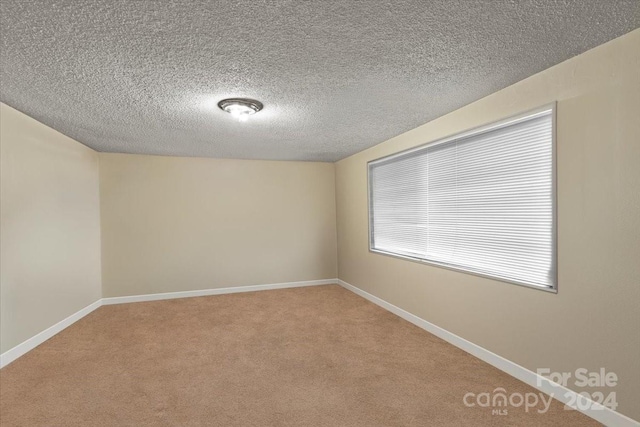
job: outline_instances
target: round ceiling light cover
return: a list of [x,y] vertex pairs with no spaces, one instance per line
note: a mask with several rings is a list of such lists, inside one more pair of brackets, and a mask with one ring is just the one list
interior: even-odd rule
[[230,98],[219,101],[218,107],[242,121],[246,120],[248,116],[255,114],[263,108],[263,104],[257,100],[246,98]]

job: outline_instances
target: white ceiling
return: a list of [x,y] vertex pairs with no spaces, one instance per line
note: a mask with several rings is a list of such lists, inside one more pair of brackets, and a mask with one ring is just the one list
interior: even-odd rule
[[[104,0],[29,1],[1,0],[1,50],[0,100],[98,151],[210,157],[334,161],[384,141],[640,26],[640,0],[430,0],[349,1],[345,0],[124,1]],[[215,106],[220,99],[237,96],[253,97],[265,103],[265,109],[241,124]]]

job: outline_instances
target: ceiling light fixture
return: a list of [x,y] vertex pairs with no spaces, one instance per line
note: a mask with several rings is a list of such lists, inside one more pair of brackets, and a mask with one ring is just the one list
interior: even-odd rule
[[222,100],[218,104],[219,108],[229,113],[240,121],[246,121],[249,116],[254,114],[263,109],[263,104],[259,101],[247,98],[231,98]]

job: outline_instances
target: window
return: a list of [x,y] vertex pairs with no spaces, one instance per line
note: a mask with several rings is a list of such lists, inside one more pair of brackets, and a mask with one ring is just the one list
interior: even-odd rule
[[514,283],[554,291],[556,287],[555,232],[555,179],[554,140],[555,104],[536,111],[374,161],[368,163],[369,185],[370,249],[375,252],[399,256]]

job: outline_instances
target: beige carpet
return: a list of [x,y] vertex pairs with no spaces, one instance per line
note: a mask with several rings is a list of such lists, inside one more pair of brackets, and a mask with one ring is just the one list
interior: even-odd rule
[[585,426],[598,424],[578,412],[565,410],[556,400],[546,414],[507,406],[508,415],[492,415],[492,408],[467,407],[462,403],[465,393],[491,392],[499,386],[510,392],[536,392],[524,384],[337,285],[119,305],[102,307],[0,371],[0,418],[2,426],[368,426]]

